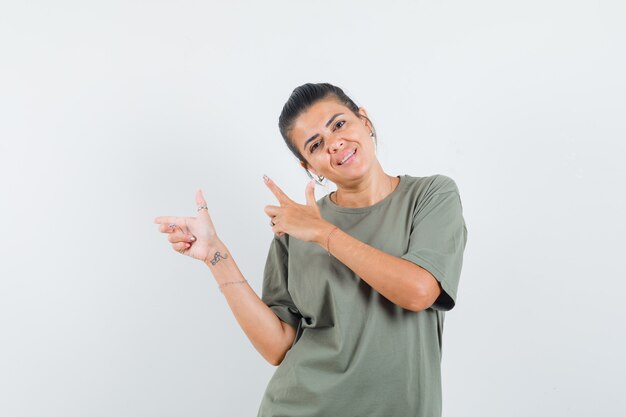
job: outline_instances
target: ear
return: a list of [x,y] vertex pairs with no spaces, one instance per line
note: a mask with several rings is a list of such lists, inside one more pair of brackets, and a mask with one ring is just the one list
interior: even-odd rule
[[317,176],[317,173],[313,169],[309,167],[307,163],[303,161],[300,161],[300,163],[301,167],[308,171],[314,175]]
[[367,128],[373,129],[369,121],[369,117],[364,107],[359,107],[358,112],[360,116],[361,119]]

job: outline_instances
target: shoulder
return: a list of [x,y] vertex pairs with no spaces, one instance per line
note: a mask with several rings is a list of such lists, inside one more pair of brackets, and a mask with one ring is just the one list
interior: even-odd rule
[[414,220],[420,220],[427,216],[448,216],[452,213],[462,213],[462,206],[461,199],[457,185],[454,179],[448,176],[441,174],[436,174],[432,176],[407,178],[407,186],[406,199],[404,203],[411,207],[411,212]]
[[436,194],[448,192],[459,192],[456,182],[450,177],[442,174],[437,174],[430,177],[431,179],[431,183],[429,189],[430,193]]
[[439,206],[443,201],[446,204],[453,202],[460,201],[460,194],[456,183],[454,179],[446,175],[440,174],[429,175],[431,176],[419,177],[406,176],[405,180],[407,185],[405,193],[406,199],[404,203],[412,207],[413,214],[429,212],[432,207]]
[[416,192],[425,197],[448,192],[459,192],[458,187],[454,179],[448,176],[441,174],[434,174],[434,175],[422,177],[414,177],[409,175],[405,175],[408,187],[415,192]]

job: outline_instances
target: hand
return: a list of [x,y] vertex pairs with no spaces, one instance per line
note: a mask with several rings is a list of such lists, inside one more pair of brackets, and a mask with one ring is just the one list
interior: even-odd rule
[[[210,248],[218,241],[217,235],[207,209],[203,208],[198,211],[198,217],[179,217],[163,216],[154,218],[154,223],[160,224],[159,231],[168,234],[168,239],[171,244],[173,249],[180,253],[199,260],[205,261],[209,253]],[[207,206],[201,190],[198,189],[195,200],[198,208]]]
[[266,184],[278,200],[281,206],[266,206],[264,210],[273,223],[272,230],[279,236],[287,234],[303,241],[319,243],[321,234],[330,224],[322,218],[316,202],[314,192],[315,183],[313,179],[307,184],[305,192],[306,198],[306,205],[300,205],[289,198],[271,179],[264,177]]

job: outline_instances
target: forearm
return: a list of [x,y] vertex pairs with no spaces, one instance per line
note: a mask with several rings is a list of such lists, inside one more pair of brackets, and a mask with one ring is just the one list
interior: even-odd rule
[[426,292],[424,280],[432,279],[429,273],[417,265],[404,259],[389,254],[356,239],[339,229],[333,231],[334,225],[328,224],[320,229],[319,238],[315,241],[326,250],[329,244],[330,254],[340,261],[378,292],[390,301],[406,309],[414,311],[419,311],[429,307],[423,303],[430,296]]
[[[275,365],[279,363],[290,346],[291,341],[286,340],[286,335],[281,321],[274,313],[259,297],[247,283],[224,285],[221,290],[238,323],[257,351],[269,362]],[[222,241],[217,241],[210,251],[210,255],[205,262],[211,271],[218,284],[240,281],[245,279],[235,262],[232,255]]]

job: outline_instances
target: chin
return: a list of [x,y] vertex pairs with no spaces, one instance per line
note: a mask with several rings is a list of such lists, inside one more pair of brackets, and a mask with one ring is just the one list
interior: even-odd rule
[[337,181],[334,183],[340,182],[344,182],[348,181],[349,182],[357,180],[366,177],[369,171],[369,168],[364,168],[360,169],[357,169],[342,173],[336,176]]

